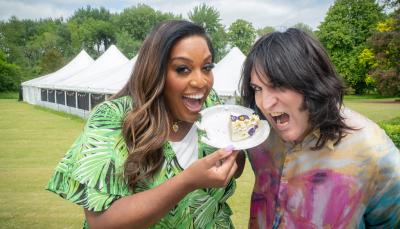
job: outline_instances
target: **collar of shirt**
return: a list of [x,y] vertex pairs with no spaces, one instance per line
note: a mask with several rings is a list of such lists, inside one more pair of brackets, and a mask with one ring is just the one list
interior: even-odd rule
[[[319,129],[317,129],[308,134],[302,141],[298,143],[290,142],[284,142],[285,145],[289,150],[290,148],[289,152],[295,152],[300,151],[304,149],[313,147],[318,140],[321,134]],[[328,139],[324,146],[325,147],[332,151],[334,150],[334,141]]]

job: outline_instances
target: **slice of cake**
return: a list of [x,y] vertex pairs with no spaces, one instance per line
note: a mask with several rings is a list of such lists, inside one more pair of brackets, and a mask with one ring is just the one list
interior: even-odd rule
[[249,117],[248,115],[241,115],[237,116],[233,115],[230,115],[231,118],[230,123],[230,130],[231,140],[234,141],[240,141],[248,138],[254,135],[258,127],[259,122],[259,118],[257,114],[253,114]]

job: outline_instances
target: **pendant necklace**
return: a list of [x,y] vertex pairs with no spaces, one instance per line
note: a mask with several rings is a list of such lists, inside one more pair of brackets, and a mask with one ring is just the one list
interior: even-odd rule
[[179,128],[179,123],[183,121],[181,120],[173,122],[172,127],[173,132],[176,133],[178,132]]

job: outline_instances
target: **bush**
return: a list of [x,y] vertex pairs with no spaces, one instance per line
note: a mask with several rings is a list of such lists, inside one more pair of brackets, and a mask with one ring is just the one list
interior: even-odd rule
[[387,134],[392,140],[397,147],[400,148],[400,117],[396,117],[396,118],[386,121],[382,121],[378,123],[385,131]]
[[387,70],[376,69],[371,73],[373,78],[374,78],[376,85],[380,94],[384,96],[400,96],[400,82],[399,80],[400,76],[398,72],[399,71],[394,68]]
[[6,58],[4,53],[0,51],[0,92],[9,91],[17,91],[22,80],[21,71],[19,67],[17,65],[7,62]]

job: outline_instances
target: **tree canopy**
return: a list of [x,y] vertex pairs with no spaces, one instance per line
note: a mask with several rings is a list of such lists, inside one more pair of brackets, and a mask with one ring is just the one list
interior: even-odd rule
[[233,22],[230,26],[228,30],[228,36],[230,44],[237,47],[245,54],[247,54],[255,40],[256,36],[256,31],[250,22],[248,22],[242,19],[237,19],[237,20]]
[[368,87],[367,78],[368,68],[360,63],[358,58],[365,47],[367,38],[372,34],[372,30],[383,17],[382,7],[377,4],[374,0],[336,0],[334,4],[330,7],[324,20],[320,25],[317,36],[327,49],[339,73],[343,76],[348,87],[354,89],[356,94],[363,94]]
[[226,53],[225,48],[227,44],[226,33],[224,27],[220,21],[221,21],[219,12],[214,8],[205,4],[201,4],[201,5],[194,7],[194,9],[188,13],[188,16],[191,21],[205,28],[206,31],[209,35],[212,42],[215,53],[215,58],[214,62],[219,61]]
[[[72,16],[66,19],[62,18],[32,20],[26,19],[21,20],[14,16],[10,17],[7,21],[0,21],[0,90],[15,90],[20,82],[58,70],[84,49],[94,58],[99,57],[111,44],[115,44],[128,58],[133,58],[137,53],[143,41],[151,29],[161,21],[172,19],[182,19],[181,15],[156,10],[146,4],[138,4],[117,13],[112,13],[103,7],[95,8],[88,6],[77,9]],[[400,95],[399,63],[399,0],[382,0],[380,5],[374,0],[336,0],[327,13],[325,18],[316,31],[306,24],[300,22],[292,26],[317,36],[326,48],[338,71],[344,78],[349,92],[353,91],[358,94],[373,92],[385,95]],[[213,44],[216,64],[228,52],[230,47],[237,46],[246,55],[257,37],[277,30],[271,26],[255,29],[250,22],[240,19],[236,20],[226,28],[221,22],[220,12],[213,7],[203,3],[195,7],[187,13],[188,19],[204,27]]]

